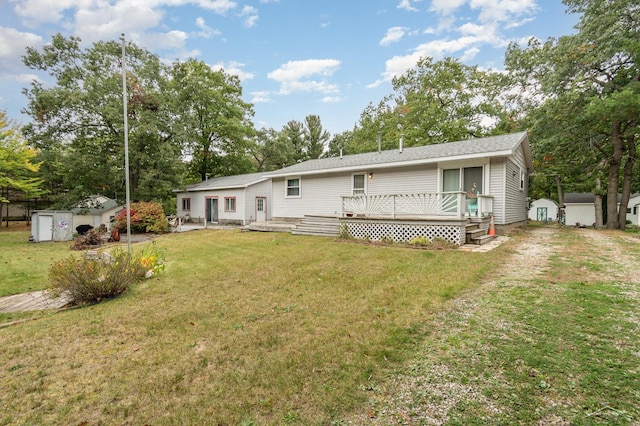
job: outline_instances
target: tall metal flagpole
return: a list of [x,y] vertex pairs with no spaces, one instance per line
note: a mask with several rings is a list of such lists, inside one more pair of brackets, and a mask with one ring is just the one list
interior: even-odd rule
[[126,206],[127,228],[127,248],[129,254],[131,251],[131,230],[130,195],[129,157],[128,148],[128,120],[127,105],[128,103],[126,87],[126,62],[125,39],[125,34],[121,33],[122,47],[122,59],[123,93],[123,103],[124,125],[124,139],[125,161],[125,174],[126,196]]

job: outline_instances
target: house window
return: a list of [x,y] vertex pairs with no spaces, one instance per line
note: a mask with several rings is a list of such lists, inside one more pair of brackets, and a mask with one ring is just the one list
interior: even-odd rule
[[190,198],[183,198],[182,201],[182,210],[185,211],[189,211],[190,209]]
[[483,194],[483,169],[482,165],[477,167],[471,167],[451,169],[447,169],[443,170],[443,192],[453,192],[462,191],[466,192],[468,198],[473,198],[479,194]]
[[523,191],[524,191],[525,187],[525,174],[523,170],[521,168],[520,170],[520,190]]
[[286,179],[286,197],[300,197],[301,195],[300,187],[301,181],[300,183],[300,178],[289,178],[291,179]]
[[225,212],[235,212],[236,210],[236,198],[234,197],[225,197],[224,200],[224,208]]
[[354,174],[352,178],[352,191],[353,195],[362,195],[366,194],[366,175],[364,174]]

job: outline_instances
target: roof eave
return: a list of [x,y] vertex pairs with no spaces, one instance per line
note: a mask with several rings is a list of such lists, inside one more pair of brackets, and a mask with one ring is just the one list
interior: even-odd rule
[[265,181],[269,179],[266,177],[261,179],[244,184],[235,185],[217,186],[208,187],[192,188],[187,188],[183,190],[174,190],[174,192],[195,192],[215,190],[234,189],[244,189],[251,186]]
[[324,174],[370,170],[407,166],[427,164],[452,161],[459,161],[473,159],[495,157],[500,157],[513,155],[513,150],[506,150],[502,151],[497,151],[469,154],[454,156],[433,158],[407,161],[396,161],[378,164],[372,163],[367,165],[363,165],[342,167],[336,167],[328,169],[318,169],[298,172],[294,171],[285,173],[277,173],[266,175],[267,178],[274,178],[290,176],[299,176],[319,174]]

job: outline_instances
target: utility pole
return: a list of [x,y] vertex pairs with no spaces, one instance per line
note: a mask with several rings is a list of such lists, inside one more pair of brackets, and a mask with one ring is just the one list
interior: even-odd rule
[[130,186],[128,140],[128,120],[127,105],[128,103],[126,85],[126,61],[125,38],[125,34],[121,33],[122,49],[122,61],[123,95],[124,134],[125,167],[126,204],[127,230],[127,249],[129,254],[131,251],[131,223],[130,200]]

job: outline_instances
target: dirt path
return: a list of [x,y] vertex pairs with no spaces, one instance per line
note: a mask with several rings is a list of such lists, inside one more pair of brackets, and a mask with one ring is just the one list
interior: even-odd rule
[[[588,272],[595,278],[625,286],[623,293],[637,305],[640,298],[638,292],[640,259],[621,250],[619,241],[640,243],[640,239],[618,233],[583,229],[573,231],[586,242],[578,252],[566,253],[558,227],[531,228],[526,237],[512,247],[513,251],[505,261],[505,265],[474,290],[453,300],[445,311],[439,312],[433,322],[433,329],[423,349],[423,356],[406,369],[407,373],[397,376],[376,390],[369,403],[369,410],[348,420],[348,424],[369,425],[439,425],[451,420],[450,415],[452,409],[467,405],[477,407],[489,419],[496,419],[510,407],[504,405],[504,400],[488,397],[494,390],[509,395],[509,380],[504,377],[505,369],[518,370],[518,366],[496,364],[490,353],[495,342],[529,339],[531,335],[527,322],[520,321],[522,307],[512,302],[522,295],[537,294],[540,298],[534,303],[541,303],[558,298],[561,291],[557,286],[539,284],[549,278],[551,258],[585,259],[583,263],[589,264],[590,259],[598,259],[597,268]],[[570,421],[553,413],[553,406],[571,406],[574,402],[559,398],[547,401],[542,408],[546,413],[536,424],[569,425]],[[627,318],[620,319],[640,325],[636,310]],[[576,263],[576,268],[585,268],[582,264]]]

